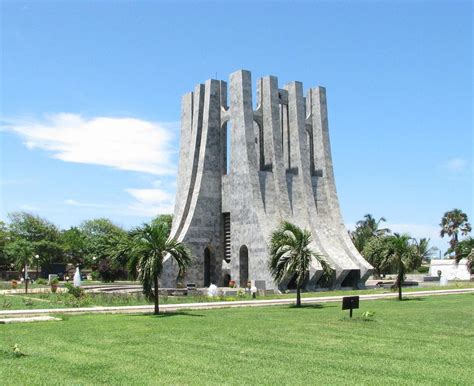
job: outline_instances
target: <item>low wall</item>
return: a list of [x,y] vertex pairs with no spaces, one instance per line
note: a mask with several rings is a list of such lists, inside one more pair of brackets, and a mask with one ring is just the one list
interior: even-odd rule
[[430,265],[429,276],[438,276],[438,271],[441,271],[443,276],[447,278],[447,280],[470,280],[470,272],[467,266],[467,260],[463,259],[458,263],[453,259],[432,259]]

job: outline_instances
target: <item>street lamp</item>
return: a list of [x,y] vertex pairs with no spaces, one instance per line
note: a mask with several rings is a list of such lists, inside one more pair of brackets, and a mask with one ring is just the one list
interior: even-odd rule
[[36,280],[38,280],[39,272],[39,255],[37,254],[34,256],[36,260],[37,269],[36,270]]

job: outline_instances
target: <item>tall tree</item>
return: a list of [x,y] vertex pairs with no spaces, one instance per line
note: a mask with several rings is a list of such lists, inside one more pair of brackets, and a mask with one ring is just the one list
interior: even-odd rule
[[463,235],[467,235],[473,229],[468,221],[468,215],[459,209],[454,209],[450,211],[445,212],[441,220],[440,226],[441,226],[440,236],[443,237],[446,235],[450,237],[450,248],[447,253],[456,252],[456,247],[459,241],[458,236],[460,232],[462,236]]
[[84,264],[87,253],[87,248],[86,237],[81,230],[77,227],[71,227],[70,229],[62,231],[61,236],[61,240],[63,245],[64,251],[66,257],[68,262],[76,265],[80,265]]
[[413,244],[415,248],[415,253],[414,269],[419,268],[423,262],[429,262],[435,250],[434,247],[429,246],[430,238],[421,238],[418,240],[413,238]]
[[10,240],[9,231],[7,226],[5,222],[1,221],[0,222],[0,266],[4,266],[7,267],[10,263],[11,262],[9,257],[6,252],[6,248],[8,243]]
[[402,300],[402,288],[405,278],[405,274],[413,265],[415,249],[411,243],[411,237],[407,234],[401,234],[396,233],[393,235],[388,237],[389,241],[385,257],[386,261],[385,264],[393,265],[397,272],[397,279],[395,285],[398,290],[399,300]]
[[474,263],[474,239],[473,237],[469,237],[465,239],[460,241],[459,242],[456,247],[455,256],[457,262],[459,263],[460,260],[466,258],[467,260],[468,268],[470,269],[473,267]]
[[377,220],[370,214],[366,214],[363,220],[357,221],[355,230],[351,234],[352,239],[355,246],[359,252],[362,252],[366,244],[371,238],[376,237],[382,237],[390,233],[390,229],[386,228],[381,228],[381,223],[386,221],[385,217],[381,217]]
[[89,265],[93,264],[98,267],[98,271],[100,276],[103,281],[114,281],[120,275],[124,273],[124,266],[122,265],[126,259],[120,260],[114,258],[119,251],[123,251],[128,243],[129,234],[120,227],[112,223],[109,219],[103,218],[88,220],[82,223],[79,228],[84,238],[85,248],[85,258]]
[[361,252],[364,257],[374,268],[374,274],[376,277],[380,277],[384,274],[388,273],[393,272],[394,269],[390,261],[387,257],[388,252],[389,248],[388,248],[390,241],[390,237],[371,237],[365,244],[364,248]]
[[144,294],[150,298],[154,298],[154,311],[155,315],[159,314],[159,278],[162,272],[164,258],[168,255],[175,260],[178,265],[180,272],[183,273],[191,263],[190,252],[184,244],[174,239],[168,237],[170,231],[167,222],[162,222],[158,221],[151,224],[145,224],[131,232],[132,236],[129,252],[131,257],[129,265],[131,272],[136,273],[138,278],[142,284]]
[[9,226],[10,236],[12,240],[22,239],[31,243],[35,253],[39,255],[40,262],[43,266],[55,262],[60,262],[64,260],[64,256],[59,229],[52,223],[38,216],[25,212],[14,212],[9,214],[10,222]]
[[309,273],[310,264],[313,259],[318,260],[323,269],[326,276],[329,275],[332,270],[324,257],[317,254],[309,247],[312,240],[311,232],[305,229],[302,229],[291,223],[285,221],[271,234],[269,263],[268,264],[270,272],[277,283],[281,282],[290,275],[295,278],[297,293],[296,306],[301,307],[301,289]]
[[18,238],[9,243],[6,248],[6,252],[9,257],[13,260],[18,270],[24,270],[25,288],[25,293],[28,293],[28,277],[27,273],[28,267],[32,262],[34,254],[34,248],[33,243],[27,240],[20,238]]

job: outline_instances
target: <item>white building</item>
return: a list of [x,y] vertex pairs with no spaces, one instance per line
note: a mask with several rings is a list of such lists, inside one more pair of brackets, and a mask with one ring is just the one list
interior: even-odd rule
[[430,264],[430,268],[429,272],[430,276],[438,276],[438,271],[441,271],[441,276],[445,276],[449,280],[470,280],[470,271],[467,265],[467,259],[461,259],[458,264],[454,259],[432,259]]

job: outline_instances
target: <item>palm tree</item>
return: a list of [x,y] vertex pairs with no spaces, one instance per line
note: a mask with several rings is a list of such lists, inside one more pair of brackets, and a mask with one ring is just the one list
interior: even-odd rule
[[456,254],[456,247],[458,243],[458,236],[459,232],[463,235],[467,235],[472,229],[470,223],[468,222],[468,218],[467,214],[463,212],[459,209],[454,209],[447,212],[446,211],[441,220],[440,226],[441,226],[440,236],[443,237],[446,235],[451,237],[450,242],[450,250],[446,253],[455,252]]
[[271,235],[269,266],[270,273],[278,284],[288,275],[294,275],[297,289],[297,295],[296,306],[301,307],[301,288],[308,275],[311,261],[314,258],[322,265],[324,273],[329,274],[332,270],[326,260],[321,256],[313,252],[310,248],[311,239],[312,239],[310,231],[301,228],[289,222],[285,221]]
[[471,268],[474,264],[474,239],[473,237],[469,237],[463,240],[462,240],[457,244],[455,253],[456,253],[455,259],[458,264],[461,259],[467,258],[468,269],[472,269]]
[[411,243],[410,244],[411,238],[409,234],[401,234],[396,233],[393,235],[388,237],[388,242],[386,254],[386,264],[396,267],[397,277],[395,287],[398,288],[398,296],[399,300],[402,300],[402,287],[404,280],[405,272],[410,269],[413,263],[415,253],[415,249]]
[[158,283],[163,267],[163,263],[165,256],[170,255],[177,262],[179,269],[181,275],[191,263],[190,253],[186,246],[182,243],[174,239],[168,237],[169,233],[169,225],[165,222],[154,222],[151,224],[145,224],[137,228],[131,232],[132,237],[131,241],[129,267],[132,273],[138,273],[137,277],[143,285],[143,291],[146,296],[154,298],[154,314],[159,315],[159,302]]
[[434,247],[430,247],[429,244],[430,239],[428,238],[421,238],[418,240],[414,238],[413,240],[413,244],[415,248],[416,252],[416,265],[414,269],[418,268],[423,262],[429,262],[434,252]]
[[355,246],[359,252],[362,252],[366,244],[371,238],[376,237],[382,237],[390,233],[390,229],[386,228],[380,228],[380,224],[386,221],[385,217],[381,217],[377,220],[370,214],[366,214],[363,220],[357,221],[355,230],[351,234],[352,239]]

